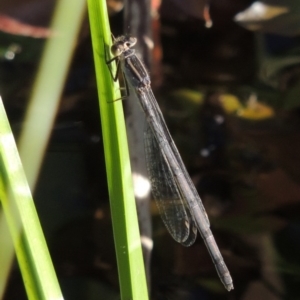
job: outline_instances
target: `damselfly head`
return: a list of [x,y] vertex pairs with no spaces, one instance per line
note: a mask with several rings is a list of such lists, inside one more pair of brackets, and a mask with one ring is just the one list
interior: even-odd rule
[[124,52],[135,45],[137,41],[137,39],[133,37],[127,36],[121,36],[116,39],[114,39],[114,42],[111,48],[111,52],[112,52],[114,56],[119,56]]

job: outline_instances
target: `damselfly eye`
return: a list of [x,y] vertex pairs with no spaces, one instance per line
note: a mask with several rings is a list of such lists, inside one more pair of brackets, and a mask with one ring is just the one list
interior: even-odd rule
[[137,41],[137,39],[133,37],[131,37],[130,36],[129,41],[131,47],[135,45]]
[[111,48],[111,52],[112,52],[114,56],[120,56],[122,53],[122,49],[118,46],[120,45],[112,45]]

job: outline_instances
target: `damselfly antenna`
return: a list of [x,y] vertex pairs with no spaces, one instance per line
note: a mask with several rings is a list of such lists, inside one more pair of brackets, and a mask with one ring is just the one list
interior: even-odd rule
[[112,32],[111,34],[111,36],[114,44],[115,40],[116,42],[116,39],[113,34]]

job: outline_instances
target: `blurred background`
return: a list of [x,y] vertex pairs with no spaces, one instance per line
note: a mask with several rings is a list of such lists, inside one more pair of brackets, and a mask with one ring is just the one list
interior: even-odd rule
[[[126,1],[108,0],[112,32],[116,36],[134,31],[134,25],[128,25],[128,12],[137,3],[147,8],[133,18],[149,20],[148,33],[138,32],[138,35],[147,37],[149,53],[143,57],[151,76],[153,89],[173,137],[203,201],[212,224],[212,230],[234,281],[234,291],[228,293],[221,284],[202,240],[198,238],[193,246],[186,248],[173,241],[166,230],[152,201],[146,211],[139,207],[139,216],[147,214],[153,219],[150,225],[140,217],[140,227],[151,226],[154,246],[146,261],[152,300],[240,299],[244,300],[299,299],[300,291],[300,109],[300,6],[297,1],[285,0],[252,1],[248,0],[178,0]],[[112,231],[94,68],[87,14],[83,22],[49,142],[35,190],[33,194],[36,206],[65,299],[119,299],[117,270]],[[49,26],[55,7],[54,0],[2,0],[0,4],[0,91],[16,140],[20,133],[45,41],[54,35]],[[4,300],[27,299],[18,267],[16,262],[11,272]],[[131,152],[137,146],[131,143]]]

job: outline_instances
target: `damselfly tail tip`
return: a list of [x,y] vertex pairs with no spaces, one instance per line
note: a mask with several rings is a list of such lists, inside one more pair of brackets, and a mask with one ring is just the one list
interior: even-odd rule
[[224,287],[228,290],[226,291],[230,291],[234,289],[234,287],[232,283],[230,284],[228,284]]
[[231,277],[229,273],[228,271],[228,274],[227,274],[221,278],[220,276],[222,282],[227,290],[228,291],[230,291],[234,289],[233,282]]

